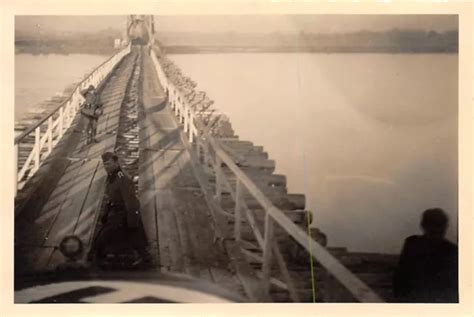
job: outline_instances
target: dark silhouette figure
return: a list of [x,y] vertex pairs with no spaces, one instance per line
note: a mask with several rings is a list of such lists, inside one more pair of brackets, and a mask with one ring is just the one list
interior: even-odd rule
[[119,253],[125,249],[134,250],[138,253],[139,257],[130,265],[135,266],[139,266],[151,261],[151,259],[147,250],[148,244],[141,219],[139,202],[136,196],[133,181],[122,171],[116,154],[107,152],[102,155],[103,164],[108,176],[106,181],[104,213],[101,218],[102,227],[97,236],[94,242],[94,246],[89,255],[92,261],[94,258],[105,258],[107,254]]
[[398,265],[394,275],[394,294],[397,302],[424,303],[453,303],[458,302],[458,249],[456,245],[448,241],[444,237],[448,223],[448,217],[442,209],[437,208],[424,211],[421,222],[421,227],[424,232],[422,236],[416,235],[408,237],[405,241]]

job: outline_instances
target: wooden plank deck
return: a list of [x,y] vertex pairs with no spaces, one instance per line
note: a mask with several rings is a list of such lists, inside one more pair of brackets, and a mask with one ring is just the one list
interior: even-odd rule
[[32,241],[29,249],[33,270],[42,270],[53,269],[60,263],[64,261],[63,257],[54,246],[58,246],[61,240],[67,235],[73,234],[77,235],[86,243],[90,241],[103,191],[106,174],[100,162],[100,155],[105,151],[113,150],[116,135],[109,133],[118,127],[118,118],[115,114],[120,108],[133,66],[135,55],[128,56],[112,76],[100,94],[104,103],[104,115],[99,119],[97,136],[99,143],[85,146],[85,133],[72,155],[66,158],[71,162],[54,189],[51,195],[34,222],[35,229],[39,235]]
[[190,160],[190,156],[180,138],[180,128],[165,101],[165,95],[160,85],[150,57],[143,53],[142,104],[140,126],[140,172],[139,189],[143,221],[151,245],[155,246],[155,251],[162,270],[186,273],[194,277],[216,283],[235,292],[242,292],[242,287],[232,271],[231,262],[224,249],[215,243],[210,211],[198,182],[194,176]]

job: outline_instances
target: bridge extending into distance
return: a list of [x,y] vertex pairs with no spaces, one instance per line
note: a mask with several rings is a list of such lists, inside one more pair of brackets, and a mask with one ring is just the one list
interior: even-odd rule
[[[73,235],[80,238],[86,250],[90,249],[98,230],[106,177],[100,158],[103,152],[112,151],[116,152],[124,170],[133,177],[140,202],[142,219],[154,264],[146,275],[163,272],[181,273],[198,280],[203,280],[237,294],[247,302],[374,302],[391,301],[391,274],[397,257],[368,253],[351,253],[343,247],[327,247],[326,237],[311,222],[310,212],[305,210],[305,195],[287,193],[286,176],[274,174],[275,163],[262,148],[247,140],[240,140],[227,120],[204,92],[196,91],[194,82],[185,76],[161,50],[154,40],[154,20],[147,16],[130,16],[127,25],[129,44],[99,66],[73,90],[68,98],[59,101],[56,109],[33,125],[23,129],[15,139],[16,170],[15,181],[15,278],[18,283],[37,273],[53,271],[67,260],[57,248],[64,236]],[[99,143],[86,146],[83,131],[85,123],[79,112],[82,100],[79,91],[91,84],[97,86],[104,104],[104,113],[99,119],[97,136]]]

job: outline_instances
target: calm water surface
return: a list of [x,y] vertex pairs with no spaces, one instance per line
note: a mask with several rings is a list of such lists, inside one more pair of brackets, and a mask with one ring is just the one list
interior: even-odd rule
[[240,137],[264,146],[271,158],[276,160],[276,172],[287,175],[289,192],[306,193],[308,209],[314,212],[316,224],[328,235],[330,245],[348,247],[352,250],[398,253],[406,236],[419,233],[419,216],[424,209],[436,206],[444,208],[450,215],[449,239],[457,242],[457,75],[458,55],[427,54],[194,54],[171,56],[188,76],[196,80],[199,89],[207,92],[218,108],[230,117],[235,131]]
[[90,72],[108,58],[108,56],[100,55],[75,54],[65,55],[49,54],[45,55],[17,54],[15,58],[15,120],[21,119],[29,110],[33,110],[41,102],[57,94],[61,94],[67,86],[84,78],[85,74]]

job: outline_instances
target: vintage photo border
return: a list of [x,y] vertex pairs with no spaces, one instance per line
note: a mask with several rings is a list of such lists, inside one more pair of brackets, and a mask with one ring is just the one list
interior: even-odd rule
[[[308,315],[362,315],[405,316],[409,315],[426,316],[473,316],[472,271],[472,160],[472,130],[473,54],[472,50],[473,34],[473,3],[464,1],[415,1],[342,1],[338,0],[326,1],[259,1],[255,0],[241,1],[217,1],[113,0],[1,0],[0,5],[1,59],[0,78],[1,86],[0,90],[1,106],[0,125],[2,130],[0,143],[3,160],[0,172],[2,179],[0,186],[2,208],[0,209],[1,237],[1,273],[0,316],[104,316],[108,315],[125,316],[154,316],[189,315],[215,316]],[[13,304],[13,242],[14,196],[11,184],[13,179],[13,147],[14,123],[13,116],[14,94],[14,15],[125,15],[130,13],[163,15],[192,14],[455,14],[459,15],[459,179],[459,226],[460,304],[454,304],[303,304],[232,304],[226,305],[208,304],[160,305],[140,304],[128,305],[110,304],[92,305],[68,304],[64,305],[46,304]]]

